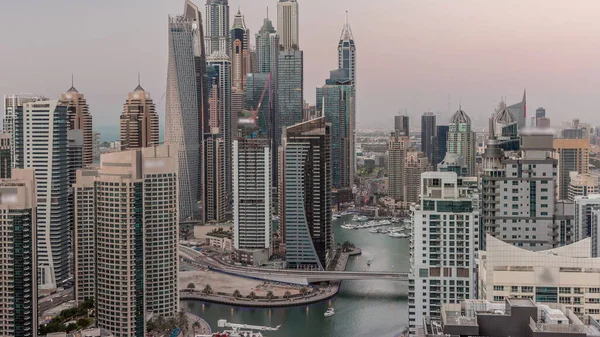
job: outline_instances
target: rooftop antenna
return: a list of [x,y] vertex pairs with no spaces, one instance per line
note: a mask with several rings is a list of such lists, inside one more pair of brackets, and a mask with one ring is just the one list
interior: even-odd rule
[[267,19],[269,19],[269,8],[267,5]]
[[73,72],[71,78],[72,76],[72,87],[74,87],[74,75]]
[[346,10],[346,25],[348,25],[348,20],[349,22],[348,17],[348,10]]
[[138,72],[138,86],[142,85],[141,84],[141,78],[139,70]]

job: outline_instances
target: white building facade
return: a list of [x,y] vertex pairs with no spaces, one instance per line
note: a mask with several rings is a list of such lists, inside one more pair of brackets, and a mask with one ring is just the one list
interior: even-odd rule
[[260,139],[238,139],[233,142],[233,192],[234,234],[234,249],[270,249],[272,232],[271,223],[271,161],[269,140]]
[[564,305],[585,321],[588,316],[598,320],[600,316],[600,259],[590,257],[591,239],[585,239],[572,244],[551,250],[535,252],[511,245],[488,235],[486,239],[486,251],[480,251],[480,259],[478,277],[479,299],[495,302],[503,302],[508,297],[528,298],[538,303],[559,303]]
[[442,303],[458,303],[463,300],[473,298],[475,294],[475,256],[478,249],[479,211],[478,207],[479,203],[478,196],[473,189],[462,186],[462,182],[454,172],[426,172],[421,175],[421,204],[411,207],[413,230],[411,241],[411,274],[409,278],[409,327],[411,336],[415,334],[417,326],[421,325],[425,316],[440,317]]

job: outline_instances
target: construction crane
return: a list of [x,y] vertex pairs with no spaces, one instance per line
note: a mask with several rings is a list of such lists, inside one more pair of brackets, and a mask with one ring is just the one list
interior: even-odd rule
[[250,330],[250,333],[253,333],[253,330],[260,331],[277,331],[281,325],[274,328],[265,326],[259,326],[243,324],[231,323],[224,319],[218,320],[218,327],[223,328],[230,328],[233,334],[230,336],[246,336],[247,332],[241,330],[243,329]]
[[[251,114],[252,112],[252,117],[256,126],[258,122],[258,115],[263,101],[268,88],[270,88],[271,83],[272,73],[269,73],[259,100],[257,107],[254,110],[251,106],[250,109]],[[267,117],[266,119],[268,123],[271,117]],[[269,128],[269,125],[267,125],[267,128]],[[268,130],[262,130],[265,132]]]

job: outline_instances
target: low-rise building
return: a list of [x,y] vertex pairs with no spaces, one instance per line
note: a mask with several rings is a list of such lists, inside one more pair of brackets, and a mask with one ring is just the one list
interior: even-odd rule
[[233,249],[233,241],[230,235],[217,233],[207,233],[206,236],[207,244],[213,247],[214,247],[225,250],[226,251],[232,251]]
[[478,298],[494,302],[502,302],[508,298],[528,298],[542,304],[556,303],[563,304],[568,309],[572,310],[579,318],[587,321],[589,317],[600,320],[600,258],[591,258],[591,239],[588,238],[563,247],[544,251],[531,251],[511,245],[487,234],[486,239],[486,251],[480,251],[478,279]]
[[457,303],[447,303],[443,305],[441,320],[425,318],[423,328],[416,336],[446,336],[450,337],[467,336],[508,337],[512,336],[527,337],[537,337],[600,336],[599,325],[594,319],[590,319],[589,325],[584,324],[571,310],[560,304],[550,304],[534,303],[531,299],[517,298],[507,298],[501,303],[493,303],[483,300],[468,300]]

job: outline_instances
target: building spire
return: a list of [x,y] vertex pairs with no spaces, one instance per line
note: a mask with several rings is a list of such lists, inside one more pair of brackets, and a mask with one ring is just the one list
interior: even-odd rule
[[71,84],[72,84],[70,88],[66,91],[68,92],[71,92],[78,93],[77,89],[75,89],[74,84],[74,75],[72,72],[71,79]]

